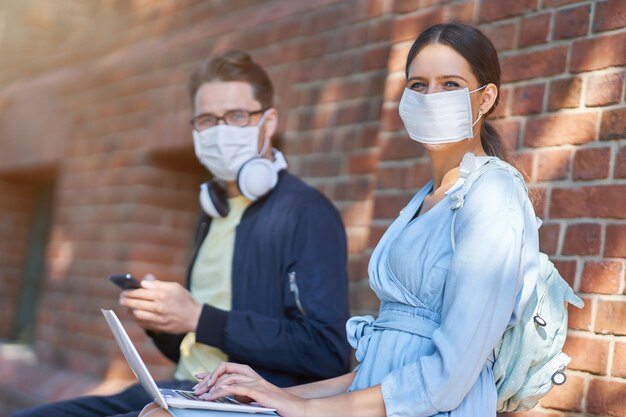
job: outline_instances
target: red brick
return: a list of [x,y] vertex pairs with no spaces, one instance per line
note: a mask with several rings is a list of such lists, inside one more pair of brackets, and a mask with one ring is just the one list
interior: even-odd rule
[[568,368],[577,370],[590,372],[596,374],[605,375],[607,367],[610,347],[610,341],[603,338],[574,335],[570,334],[567,338],[563,350],[567,354],[572,358],[572,362],[568,366]]
[[617,154],[615,166],[614,177],[617,178],[626,178],[626,146],[622,146],[619,150]]
[[381,238],[386,231],[390,222],[390,221],[386,224],[382,224],[379,222],[375,223],[371,226],[370,235],[370,242],[369,247],[374,248],[378,243]]
[[391,107],[385,106],[382,111],[382,114],[380,122],[381,124],[381,132],[405,132],[404,125],[398,111],[396,107]]
[[581,1],[579,0],[545,0],[544,3],[544,7],[553,7]]
[[397,13],[405,13],[414,11],[418,10],[420,4],[420,0],[397,0],[393,2],[393,11]]
[[534,157],[533,153],[529,152],[516,152],[511,158],[513,159],[510,161],[521,173],[522,171],[527,178],[533,178],[533,163]]
[[491,120],[501,118],[507,115],[509,98],[511,94],[509,89],[505,88],[501,88],[499,92],[498,101],[494,110],[488,115],[488,119]]
[[626,320],[623,319],[626,317],[626,301],[599,301],[597,308],[594,330],[599,333],[609,333],[619,335],[626,335]]
[[619,294],[621,291],[621,286],[624,279],[624,261],[618,261],[602,260],[604,261],[586,261],[583,271],[581,286],[581,291],[589,293],[612,294]]
[[[369,120],[370,102],[368,101],[357,101],[359,102],[343,105],[338,109],[336,111],[336,120],[335,125],[340,126],[363,123]],[[315,125],[320,128],[327,127],[327,124],[318,124]]]
[[626,225],[622,224],[608,224],[606,227],[604,256],[609,257],[626,258]]
[[410,191],[398,194],[379,194],[375,195],[374,218],[379,220],[382,219],[394,219],[398,216],[401,209],[406,206],[413,194]]
[[563,109],[569,109],[577,107],[580,105],[580,96],[582,85],[582,79],[578,77],[574,77],[570,78],[566,78],[552,81],[550,84],[550,95],[548,99],[548,110],[553,111]]
[[544,43],[548,40],[550,27],[551,13],[543,13],[535,16],[527,17],[522,19],[520,24],[519,41],[519,47],[525,47]]
[[553,39],[569,39],[587,34],[589,26],[590,12],[590,5],[582,6],[569,8],[558,11],[555,16]]
[[570,65],[570,71],[577,72],[596,70],[614,66],[621,66],[626,65],[626,32],[611,35],[601,36],[601,37],[576,41],[572,46],[571,60]]
[[302,101],[303,104],[309,104],[326,103],[365,97],[369,82],[364,79],[336,79],[334,80],[329,80],[323,84],[320,88],[314,89],[310,89],[310,97],[306,100]]
[[402,166],[397,166],[393,167],[380,168],[376,173],[377,183],[377,189],[388,189],[401,188],[406,189],[411,188],[409,184],[413,181],[409,181],[412,176],[412,167]]
[[406,77],[402,74],[396,73],[387,77],[386,77],[384,94],[384,98],[385,102],[399,102],[406,86]]
[[518,53],[514,55],[506,56],[502,58],[502,82],[506,83],[511,82],[559,74],[565,72],[566,68],[567,52],[568,47],[562,46],[554,47],[535,51]]
[[348,269],[349,282],[356,282],[367,278],[367,262],[362,259],[362,257],[357,256],[353,256],[349,258],[347,270]]
[[626,108],[620,108],[612,110],[605,110],[602,114],[600,132],[600,140],[618,140],[626,137]]
[[542,219],[546,217],[547,203],[548,202],[546,188],[532,187],[530,189],[529,196],[533,205],[535,211],[535,215]]
[[548,394],[540,400],[541,407],[545,407],[559,410],[578,411],[582,411],[582,401],[584,397],[584,378],[566,371],[567,379],[566,385],[558,386],[554,386]]
[[475,10],[478,4],[473,0],[464,0],[466,1],[454,2],[450,2],[453,4],[447,4],[443,6],[443,21],[451,21],[472,24],[474,20]]
[[362,54],[361,59],[361,64],[360,69],[365,72],[375,70],[386,70],[389,56],[389,46],[387,45],[380,46],[368,49]]
[[587,79],[586,95],[585,102],[586,106],[605,106],[611,104],[618,103],[621,98],[621,94],[624,83],[624,71],[619,71],[621,72],[596,75],[592,75]]
[[582,217],[605,218],[618,218],[622,219],[626,218],[626,185],[598,185],[573,188],[556,188],[552,190],[550,210],[550,214],[551,218],[571,218]]
[[503,119],[497,120],[489,120],[489,124],[497,131],[506,147],[511,150],[516,150],[519,146],[519,140],[521,132],[521,125],[519,121],[515,120]]
[[558,246],[559,241],[560,225],[555,223],[556,224],[544,224],[540,227],[539,232],[539,236],[540,250],[548,255],[552,255],[556,254]]
[[517,23],[507,22],[506,23],[481,26],[480,29],[491,41],[498,51],[503,51],[512,49],[516,47],[516,43]]
[[626,383],[617,381],[609,381],[598,379],[592,379],[589,385],[587,397],[587,411],[596,414],[600,414],[615,417],[623,417],[626,413]]
[[512,115],[524,115],[538,113],[542,112],[545,87],[545,84],[535,84],[516,88],[514,89],[511,110]]
[[531,147],[537,147],[552,146],[570,144],[581,144],[594,141],[596,137],[596,127],[598,116],[597,112],[584,112],[582,113],[566,113],[544,116],[527,121],[526,130],[524,138],[524,145]]
[[610,160],[611,156],[611,149],[607,147],[603,147],[601,148],[595,148],[581,149],[577,150],[574,157],[573,172],[573,179],[578,180],[587,180],[607,178],[609,173]]
[[348,244],[348,251],[349,255],[352,255],[362,253],[368,247],[369,237],[369,228],[361,226],[346,227],[346,232]]
[[563,261],[552,259],[552,261],[555,267],[559,272],[562,277],[566,280],[571,287],[574,287],[575,280],[577,268],[577,261]]
[[380,305],[380,300],[367,284],[367,280],[363,280],[363,282],[359,282],[359,285],[351,284],[349,291],[349,301],[351,306],[358,306],[359,312],[361,311],[371,313],[377,311]]
[[[374,181],[369,177],[359,177],[353,176],[344,181],[338,182],[339,186],[338,193],[336,200],[343,201],[350,201],[353,207],[357,202],[370,201],[374,185]],[[371,213],[370,209],[367,213]]]
[[569,176],[570,168],[570,163],[572,152],[568,150],[555,149],[557,150],[542,150],[536,153],[537,165],[537,171],[534,178],[539,181],[549,181],[565,179]]
[[483,0],[480,5],[480,9],[479,20],[482,22],[489,22],[515,16],[520,15],[527,11],[532,10],[537,8],[538,0]]
[[624,6],[623,0],[608,0],[604,1],[600,1],[595,4],[595,13],[593,25],[593,32],[599,32],[612,29],[623,28],[626,24],[626,10]]
[[[367,43],[370,44],[385,41],[383,42],[388,42],[391,36],[391,31],[393,27],[392,23],[393,23],[392,19],[385,18],[377,21],[371,22],[367,25]],[[350,37],[351,33],[348,33],[348,37]]]
[[626,342],[616,342],[614,352],[614,358],[612,370],[612,375],[618,377],[626,378]]
[[443,8],[436,8],[425,11],[419,11],[415,13],[399,17],[394,24],[391,39],[393,43],[401,42],[402,41],[415,40],[420,33],[433,24],[442,20],[443,12]]
[[373,174],[376,168],[378,160],[378,154],[374,152],[370,152],[366,153],[355,153],[350,155],[348,161],[348,175],[354,175]]
[[380,161],[395,160],[400,160],[415,159],[425,154],[424,147],[420,145],[416,142],[408,138],[407,135],[397,135],[393,136],[380,138],[379,146],[380,148]]
[[594,302],[592,299],[581,297],[586,305],[581,309],[580,309],[572,305],[568,305],[568,327],[571,329],[584,330],[588,331],[592,330],[592,322],[593,306]]
[[575,224],[567,226],[562,252],[563,255],[574,255],[578,256],[593,255],[598,255],[600,251],[601,239],[601,227],[597,224]]
[[340,175],[342,171],[342,163],[340,163],[340,158],[323,156],[313,158],[309,158],[305,160],[301,160],[297,166],[299,174],[306,177],[308,176],[323,177],[334,177]]

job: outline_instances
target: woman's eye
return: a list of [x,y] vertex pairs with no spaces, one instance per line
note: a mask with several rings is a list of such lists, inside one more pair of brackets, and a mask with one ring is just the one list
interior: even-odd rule
[[458,88],[460,87],[459,83],[452,81],[446,81],[444,84],[445,87],[448,88]]
[[426,87],[425,83],[421,82],[412,82],[414,83],[410,84],[410,89],[415,90],[420,90],[426,88]]

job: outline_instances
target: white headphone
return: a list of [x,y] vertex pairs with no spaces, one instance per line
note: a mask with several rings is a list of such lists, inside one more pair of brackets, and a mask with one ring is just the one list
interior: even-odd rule
[[[255,157],[245,162],[239,170],[237,177],[237,186],[242,195],[251,201],[255,201],[268,193],[275,187],[278,182],[278,174],[281,170],[286,169],[288,165],[284,156],[279,150],[272,149],[274,161],[261,157]],[[200,203],[204,211],[211,217],[226,217],[229,212],[229,205],[224,187],[215,181],[212,181],[201,184],[199,197]]]

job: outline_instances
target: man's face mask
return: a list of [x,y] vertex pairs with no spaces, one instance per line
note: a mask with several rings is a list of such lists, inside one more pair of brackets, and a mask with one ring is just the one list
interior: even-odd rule
[[267,148],[268,138],[265,138],[262,151],[258,152],[258,142],[260,127],[264,123],[265,113],[256,126],[241,127],[228,125],[217,125],[201,131],[193,130],[194,150],[199,161],[217,178],[226,181],[235,181],[242,165],[249,160],[263,154]]
[[409,89],[405,89],[399,105],[399,114],[411,139],[426,144],[442,144],[455,142],[474,137],[473,128],[482,115],[480,111],[475,122],[473,120],[470,97],[470,93],[478,91],[486,87],[486,85],[470,92],[467,88],[437,93],[423,94]]

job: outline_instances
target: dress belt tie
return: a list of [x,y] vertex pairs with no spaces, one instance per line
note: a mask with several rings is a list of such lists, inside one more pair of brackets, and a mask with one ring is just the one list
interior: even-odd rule
[[372,315],[352,317],[346,324],[348,340],[351,345],[356,351],[356,358],[360,363],[364,358],[373,332],[379,330],[395,330],[430,338],[435,330],[440,326],[440,316],[436,313],[430,310],[424,308],[411,306],[406,304],[390,302],[386,302],[381,305],[378,318],[374,319]]

